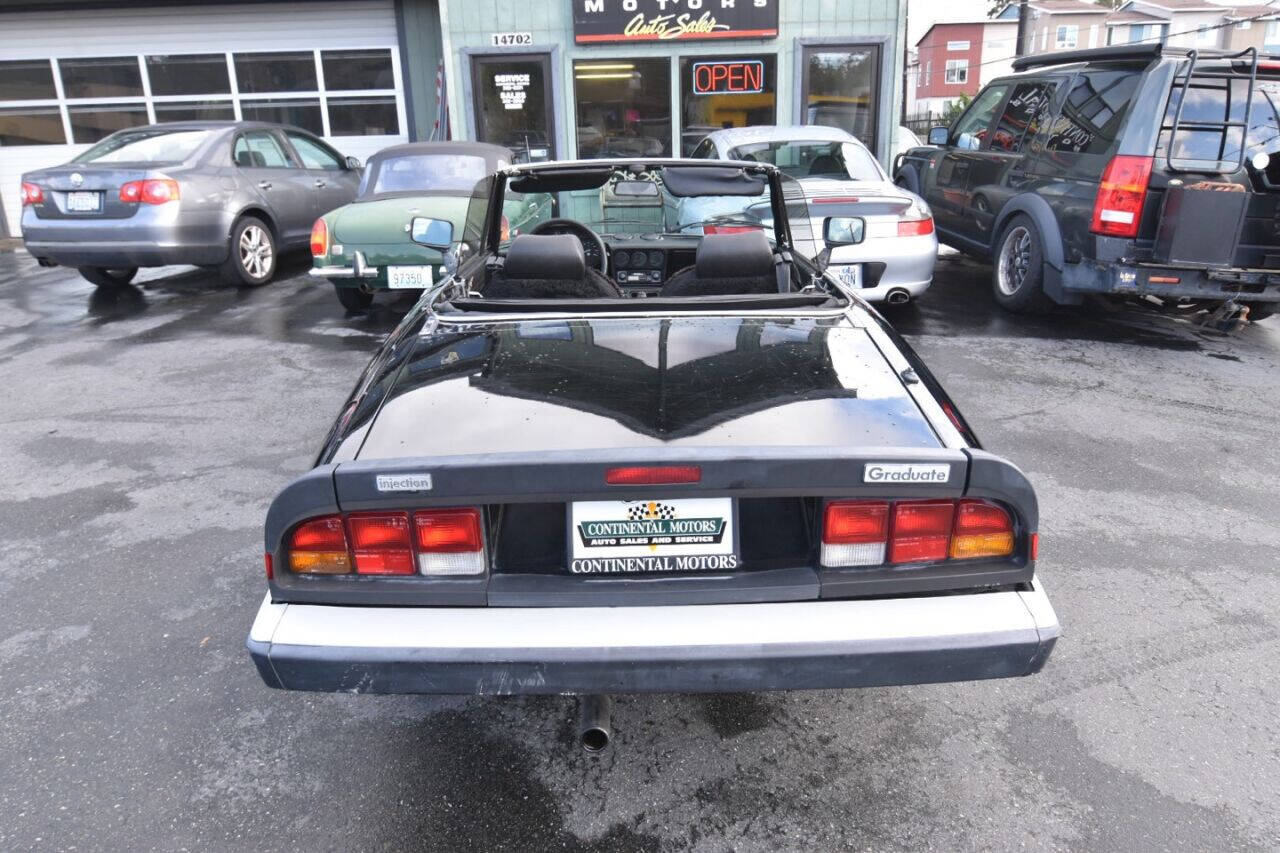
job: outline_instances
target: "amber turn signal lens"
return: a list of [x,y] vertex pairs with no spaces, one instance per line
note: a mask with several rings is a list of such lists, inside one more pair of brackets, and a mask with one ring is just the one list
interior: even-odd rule
[[962,500],[958,504],[949,554],[954,559],[1001,557],[1011,555],[1014,547],[1014,532],[1011,518],[1004,509],[994,504],[979,500]]

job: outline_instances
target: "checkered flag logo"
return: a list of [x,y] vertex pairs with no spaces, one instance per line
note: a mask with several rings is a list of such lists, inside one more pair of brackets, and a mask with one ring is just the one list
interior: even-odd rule
[[628,520],[635,521],[643,520],[662,519],[668,520],[676,517],[676,513],[673,507],[655,502],[647,502],[642,504],[628,508]]

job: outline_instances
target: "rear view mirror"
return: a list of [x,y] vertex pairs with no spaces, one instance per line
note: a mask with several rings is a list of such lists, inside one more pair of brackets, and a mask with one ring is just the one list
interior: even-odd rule
[[362,167],[361,161],[357,158],[353,156],[347,156],[345,160],[345,167],[349,170],[356,171],[361,169]]
[[825,219],[823,228],[824,240],[828,246],[850,245],[862,242],[864,234],[864,219],[857,217],[844,217],[838,216]]
[[927,141],[929,145],[936,146],[947,146],[949,139],[949,131],[948,127],[938,126],[930,129],[928,135]]
[[448,249],[453,241],[453,224],[447,221],[422,217],[414,217],[411,223],[410,234],[413,242],[443,251]]

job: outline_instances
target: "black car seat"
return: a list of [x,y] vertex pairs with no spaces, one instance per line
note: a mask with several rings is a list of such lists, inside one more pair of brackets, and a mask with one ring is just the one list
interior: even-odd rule
[[660,296],[702,296],[777,293],[778,289],[778,275],[773,252],[764,232],[760,230],[752,230],[737,233],[705,235],[699,244],[693,266],[677,271],[662,287]]
[[266,166],[265,156],[260,152],[245,149],[241,149],[236,154],[236,162],[239,167],[246,168],[262,168]]
[[844,171],[840,160],[833,155],[827,154],[823,154],[815,158],[811,163],[809,170],[809,175],[833,175],[842,174]]
[[502,269],[490,278],[481,292],[484,297],[499,299],[621,297],[621,293],[616,285],[597,271],[588,269],[582,245],[576,235],[521,235],[514,238],[508,248]]

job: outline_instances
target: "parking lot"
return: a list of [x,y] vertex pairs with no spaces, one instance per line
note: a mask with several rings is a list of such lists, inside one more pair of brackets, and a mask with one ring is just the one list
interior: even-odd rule
[[1030,679],[842,692],[618,698],[614,747],[597,757],[572,747],[571,700],[317,695],[268,691],[242,645],[263,591],[261,518],[276,489],[306,468],[367,358],[398,318],[393,305],[347,319],[327,285],[313,285],[300,258],[263,290],[230,289],[204,273],[146,269],[137,288],[99,293],[70,270],[38,268],[25,253],[0,252],[0,359],[6,380],[0,516],[0,849],[877,849],[1267,849],[1280,837],[1280,668],[1277,484],[1280,480],[1280,318],[1226,337],[1144,308],[1088,306],[1034,319],[1003,314],[991,304],[986,267],[948,255],[923,301],[888,313],[961,406],[987,447],[1023,466],[1042,500],[1040,569],[1065,631],[1044,673]]

